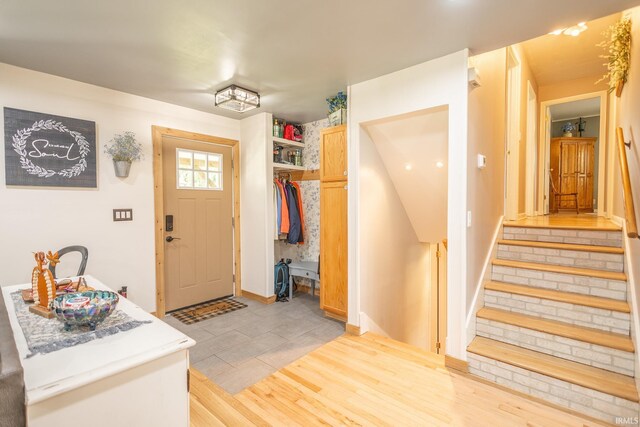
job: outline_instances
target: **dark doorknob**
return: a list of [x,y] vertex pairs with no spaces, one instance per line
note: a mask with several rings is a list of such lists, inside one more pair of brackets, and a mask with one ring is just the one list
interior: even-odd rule
[[165,240],[167,241],[165,242],[172,242],[174,240],[180,240],[180,238],[175,238],[171,236],[167,236]]

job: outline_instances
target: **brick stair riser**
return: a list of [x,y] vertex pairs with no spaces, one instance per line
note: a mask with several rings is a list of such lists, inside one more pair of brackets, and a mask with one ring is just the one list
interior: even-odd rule
[[523,369],[469,352],[469,371],[473,374],[506,387],[550,402],[614,424],[617,417],[637,417],[640,407],[637,403],[553,378]]
[[627,352],[554,335],[486,319],[477,318],[477,335],[557,357],[629,376],[634,376],[635,369],[634,364],[634,353]]
[[624,259],[622,254],[615,254],[583,251],[579,251],[555,249],[499,244],[497,255],[498,259],[514,260],[528,262],[534,262],[544,264],[577,267],[618,272],[624,272]]
[[612,280],[587,276],[541,271],[523,268],[492,265],[492,280],[503,282],[576,293],[620,300],[627,301],[627,285],[625,281]]
[[589,327],[620,334],[629,335],[631,323],[629,313],[620,312],[561,302],[533,297],[485,289],[484,302],[486,307],[494,308],[537,317],[569,323],[578,326]]
[[507,240],[514,240],[535,241],[561,243],[581,244],[588,245],[616,247],[622,247],[622,233],[619,231],[603,231],[581,230],[559,229],[537,228],[511,227],[503,227],[503,238]]

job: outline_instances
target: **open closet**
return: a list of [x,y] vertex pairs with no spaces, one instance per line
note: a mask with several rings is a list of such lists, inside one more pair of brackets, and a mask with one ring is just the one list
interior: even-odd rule
[[[294,285],[314,295],[319,286],[319,304],[327,316],[347,322],[347,165],[346,126],[323,127],[325,120],[306,125],[310,128],[302,132],[306,139],[301,141],[290,141],[277,136],[273,136],[274,154],[274,181],[273,185],[274,231],[274,263],[284,262],[288,266],[289,282],[288,298],[292,297]],[[277,266],[274,275],[275,292],[279,288],[279,271]]]

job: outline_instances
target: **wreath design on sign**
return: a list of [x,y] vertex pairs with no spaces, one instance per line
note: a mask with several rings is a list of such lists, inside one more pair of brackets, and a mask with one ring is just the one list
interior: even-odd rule
[[[60,122],[52,120],[41,120],[35,122],[31,127],[19,130],[16,133],[12,138],[14,151],[20,156],[20,162],[21,166],[27,173],[40,177],[47,178],[55,175],[59,175],[63,177],[70,178],[80,175],[86,169],[87,165],[86,157],[90,151],[90,144],[81,133],[70,130]],[[33,132],[41,131],[42,130],[56,130],[61,133],[67,133],[73,137],[79,148],[79,152],[81,156],[77,164],[71,167],[56,172],[56,171],[35,165],[27,156],[26,146],[27,140]]]

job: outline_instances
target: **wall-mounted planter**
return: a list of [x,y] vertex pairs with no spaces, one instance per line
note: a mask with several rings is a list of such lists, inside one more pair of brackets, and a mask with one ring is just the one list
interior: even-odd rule
[[130,170],[131,166],[131,162],[129,161],[119,161],[113,160],[114,168],[116,177],[124,178],[128,177]]

